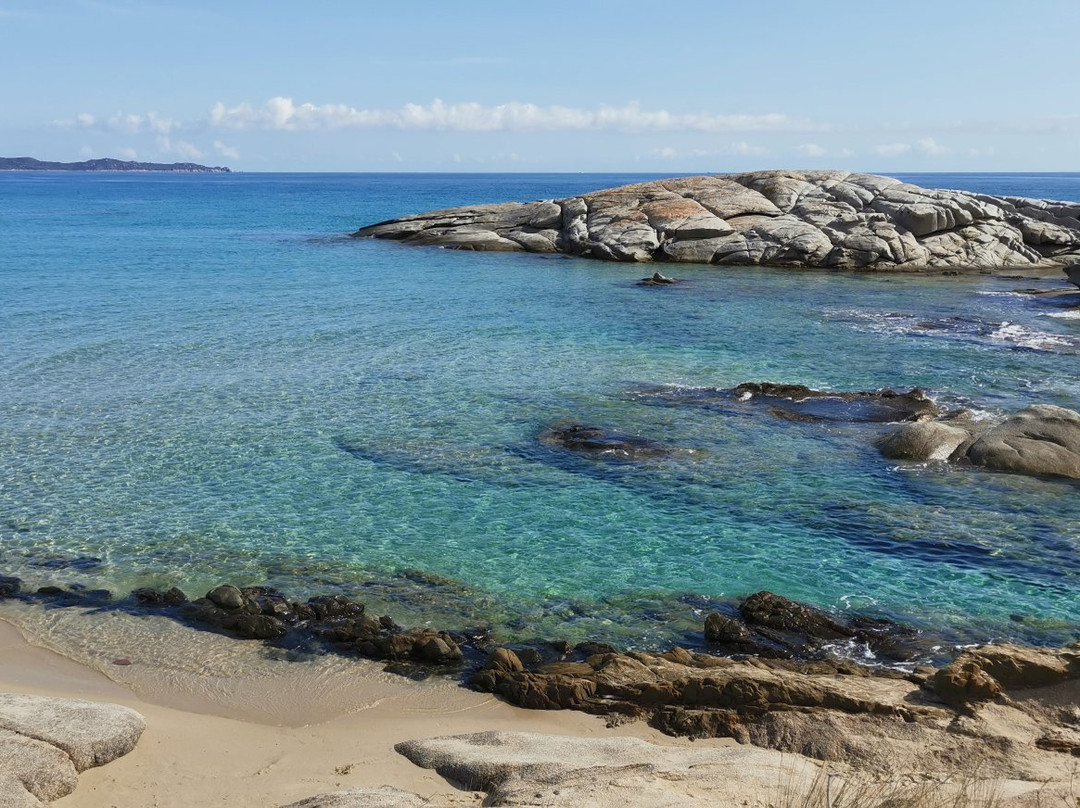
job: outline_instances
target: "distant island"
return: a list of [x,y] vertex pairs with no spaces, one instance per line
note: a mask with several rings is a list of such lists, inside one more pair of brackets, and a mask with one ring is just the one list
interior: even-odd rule
[[102,158],[79,162],[66,163],[62,162],[43,161],[28,157],[16,157],[12,158],[0,157],[0,171],[131,171],[154,172],[195,173],[232,173],[227,166],[210,167],[192,163],[174,163],[168,164],[118,160],[113,158]]

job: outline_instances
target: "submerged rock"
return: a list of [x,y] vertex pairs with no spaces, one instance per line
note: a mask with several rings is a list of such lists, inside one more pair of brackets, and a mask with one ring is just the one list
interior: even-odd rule
[[625,433],[604,427],[578,424],[551,427],[537,438],[542,444],[601,459],[631,462],[691,453],[692,450],[671,446],[655,440]]
[[763,171],[740,174],[678,178],[613,188],[566,199],[462,207],[409,216],[360,228],[353,236],[393,239],[416,245],[439,245],[458,249],[560,253],[610,260],[855,269],[980,269],[1067,265],[1080,259],[1080,203],[1055,202],[923,188],[887,177],[838,171]]
[[733,388],[689,387],[669,385],[645,386],[633,392],[644,401],[673,406],[695,406],[734,412],[744,412],[749,408],[764,406],[771,415],[798,421],[881,422],[914,421],[933,417],[939,413],[938,405],[918,387],[902,393],[889,388],[873,391],[830,391],[813,389],[804,385],[766,382],[744,382]]

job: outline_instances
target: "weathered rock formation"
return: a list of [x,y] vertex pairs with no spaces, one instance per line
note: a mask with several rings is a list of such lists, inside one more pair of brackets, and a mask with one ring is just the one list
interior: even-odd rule
[[486,732],[469,735],[435,738],[400,743],[394,748],[414,763],[467,787],[488,792],[484,805],[600,806],[621,804],[645,808],[678,805],[749,805],[749,797],[774,796],[778,783],[788,782],[792,793],[808,793],[819,768],[810,761],[788,759],[757,749],[736,747],[714,748],[679,748],[662,746],[631,737],[577,738],[528,733]]
[[986,269],[1068,265],[1080,260],[1080,203],[1056,202],[922,188],[887,177],[835,171],[766,171],[740,174],[669,179],[599,191],[567,199],[463,207],[410,216],[360,228],[354,236],[393,239],[416,245],[437,245],[459,249],[559,253],[611,260],[846,269]]
[[208,592],[206,596],[184,605],[180,612],[184,618],[198,624],[203,624],[245,639],[275,640],[294,630],[317,638],[334,646],[369,658],[392,661],[409,661],[433,665],[459,664],[464,656],[460,646],[463,637],[425,628],[404,629],[387,616],[376,617],[366,614],[365,606],[340,595],[312,597],[306,602],[290,601],[281,593],[269,587],[239,587],[224,583]]
[[621,719],[642,719],[669,734],[696,737],[729,737],[758,746],[895,773],[906,771],[951,771],[959,762],[973,771],[991,767],[997,776],[1035,781],[1054,771],[1060,778],[1070,768],[1070,755],[1080,755],[1080,726],[1072,709],[1080,692],[1080,648],[1051,651],[1003,645],[970,650],[942,670],[920,669],[909,675],[837,661],[797,662],[756,658],[722,658],[675,648],[663,654],[619,653],[596,654],[582,662],[550,663],[531,669],[506,648],[496,653],[471,681],[475,687],[495,693],[520,706],[537,709],[577,709]]
[[86,769],[103,765],[131,751],[145,728],[143,716],[123,706],[70,699],[50,698],[18,694],[0,694],[0,808],[28,808],[45,805],[74,791],[77,785],[77,775]]
[[1057,476],[1080,480],[1080,413],[1054,405],[1033,405],[1000,422],[988,425],[978,424],[970,420],[954,417],[946,421],[929,421],[905,424],[889,435],[880,446],[881,453],[892,459],[916,461],[943,460],[973,465],[995,471],[1038,476]]
[[645,402],[676,406],[692,406],[738,412],[763,405],[771,415],[799,421],[888,422],[914,421],[930,418],[940,413],[937,405],[918,387],[904,393],[888,389],[872,391],[830,391],[814,390],[803,385],[765,382],[747,382],[730,389],[665,385],[642,387],[632,392]]

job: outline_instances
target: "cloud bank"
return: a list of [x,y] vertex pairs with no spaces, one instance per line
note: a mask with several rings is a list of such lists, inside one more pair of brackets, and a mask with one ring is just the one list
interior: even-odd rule
[[343,104],[296,104],[291,98],[279,96],[270,99],[259,108],[245,102],[232,108],[219,101],[211,110],[209,120],[211,127],[232,129],[309,130],[355,128],[387,128],[481,132],[537,130],[542,131],[586,131],[590,130],[731,132],[738,131],[821,131],[828,127],[807,119],[797,119],[781,113],[757,115],[742,114],[724,115],[671,113],[665,110],[645,110],[635,103],[617,107],[604,105],[591,109],[512,102],[495,106],[473,102],[449,104],[437,99],[427,105],[407,104],[395,110],[359,109]]

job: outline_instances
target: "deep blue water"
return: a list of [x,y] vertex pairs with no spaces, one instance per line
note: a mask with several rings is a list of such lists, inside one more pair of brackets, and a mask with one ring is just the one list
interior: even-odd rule
[[[1080,504],[1076,484],[930,466],[896,466],[877,455],[875,427],[783,421],[760,411],[669,406],[646,393],[657,385],[724,388],[755,379],[841,390],[923,386],[944,403],[996,414],[1039,401],[1080,408],[1080,299],[1017,293],[1022,287],[1066,287],[1063,281],[919,277],[679,266],[682,285],[661,290],[635,287],[644,268],[557,257],[452,252],[346,238],[358,226],[403,214],[469,203],[557,197],[644,179],[642,175],[205,175],[0,173],[0,573],[114,588],[175,584],[196,593],[222,580],[278,584],[297,594],[390,580],[413,568],[460,582],[460,603],[388,603],[400,619],[458,608],[507,636],[590,636],[643,645],[658,644],[692,625],[702,604],[766,588],[825,608],[868,611],[970,636],[1060,642],[1080,629]],[[535,438],[547,425],[569,420],[603,424],[701,451],[695,457],[630,467],[567,461],[537,447]],[[904,175],[922,185],[1080,201],[1078,174]]]

